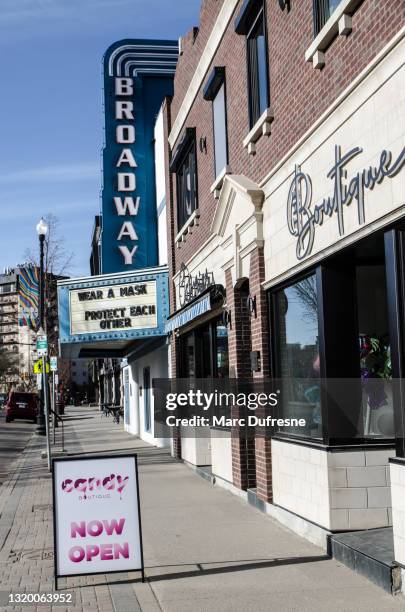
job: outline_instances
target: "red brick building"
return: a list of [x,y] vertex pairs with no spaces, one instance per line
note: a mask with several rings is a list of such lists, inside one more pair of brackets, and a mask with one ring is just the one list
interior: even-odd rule
[[[356,400],[342,400],[335,411],[317,380],[343,378],[360,381],[366,373],[385,381],[402,376],[404,343],[401,292],[405,284],[402,255],[404,216],[404,38],[405,6],[402,0],[244,0],[204,0],[198,26],[182,38],[173,98],[165,102],[169,271],[171,299],[171,377],[279,378],[283,383],[283,415],[303,414],[308,422],[305,431],[281,431],[271,437],[260,432],[251,440],[239,429],[204,437],[178,430],[173,437],[173,454],[196,466],[210,466],[216,481],[243,494],[285,523],[296,522],[297,531],[317,526],[311,538],[321,542],[325,531],[360,529],[392,525],[389,458],[397,456],[395,469],[405,453],[403,432],[395,419],[404,409],[389,390],[384,392],[386,400],[374,403],[363,389]],[[293,379],[307,380],[298,389]]]

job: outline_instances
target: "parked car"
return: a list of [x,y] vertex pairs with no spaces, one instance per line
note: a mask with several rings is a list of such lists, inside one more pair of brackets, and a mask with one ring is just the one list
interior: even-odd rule
[[5,408],[6,408],[6,422],[10,422],[16,419],[22,419],[31,420],[34,424],[37,420],[38,406],[38,397],[36,393],[31,393],[12,391],[9,395]]
[[5,405],[7,401],[8,393],[0,393],[0,409],[1,409],[6,406]]

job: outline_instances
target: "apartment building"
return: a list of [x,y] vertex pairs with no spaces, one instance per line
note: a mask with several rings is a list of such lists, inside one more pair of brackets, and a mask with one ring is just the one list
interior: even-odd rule
[[0,347],[10,358],[10,369],[2,375],[1,383],[3,392],[7,391],[10,387],[15,386],[22,388],[31,388],[34,384],[33,368],[36,357],[35,333],[28,325],[22,325],[23,313],[20,295],[20,269],[6,271],[0,278]]

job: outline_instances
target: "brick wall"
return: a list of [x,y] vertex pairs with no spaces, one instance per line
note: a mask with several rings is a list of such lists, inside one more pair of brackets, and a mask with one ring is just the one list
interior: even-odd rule
[[[326,53],[326,64],[322,70],[316,70],[303,57],[313,38],[312,0],[291,1],[291,12],[281,11],[276,1],[266,1],[269,55],[270,97],[274,112],[271,137],[262,137],[257,143],[257,154],[251,157],[241,143],[249,130],[245,37],[234,33],[234,17],[230,23],[211,66],[226,66],[229,161],[232,173],[245,175],[257,182],[261,181],[272,168],[395,34],[405,21],[405,3],[401,0],[364,0],[353,16],[353,32],[347,37],[339,36],[331,44]],[[200,225],[175,252],[176,268],[191,257],[198,247],[209,238],[211,220],[217,204],[209,189],[214,181],[213,134],[211,102],[204,101],[200,89],[183,128],[196,127],[197,144],[201,136],[207,138],[207,153],[201,153],[197,146],[198,184],[198,195],[201,218]],[[175,79],[175,90],[172,106],[172,117],[174,121],[222,3],[218,0],[207,0],[202,4],[200,28],[194,43],[192,31],[183,40],[184,51],[179,61]],[[175,208],[172,212],[177,233],[177,216]],[[176,196],[173,185],[174,202]]]
[[[211,236],[211,224],[217,204],[209,189],[215,180],[214,167],[212,104],[202,98],[202,89],[213,67],[224,66],[226,70],[226,92],[229,162],[232,174],[242,174],[259,183],[330,105],[398,31],[405,20],[405,3],[401,0],[364,0],[353,16],[353,32],[347,37],[337,37],[325,53],[325,68],[317,70],[305,60],[305,52],[313,40],[312,0],[292,0],[290,12],[280,10],[278,2],[268,0],[266,6],[269,59],[270,98],[274,113],[270,137],[262,137],[257,143],[255,156],[250,156],[243,147],[243,141],[249,131],[245,37],[237,35],[234,30],[234,19],[242,4],[241,0],[233,16],[173,149],[178,145],[186,127],[196,127],[199,223],[178,249],[173,240],[178,231],[175,180],[167,171],[167,200],[169,235],[169,269],[170,279],[178,271],[182,262],[187,262]],[[263,247],[252,253],[249,280],[249,293],[256,297],[257,317],[245,317],[242,294],[235,291],[229,273],[226,279],[227,306],[232,312],[232,328],[229,333],[230,376],[250,376],[249,351],[260,350],[262,370],[253,376],[266,377],[270,375],[268,314],[266,296],[261,285],[265,277]],[[272,486],[271,441],[263,431],[253,441],[247,441],[240,431],[234,430],[232,436],[233,481],[240,488],[257,485],[257,494],[263,500],[272,501]],[[205,0],[202,4],[198,34],[191,30],[182,40],[183,53],[180,57],[175,77],[173,101],[166,103],[167,135],[178,113],[223,2],[219,0]],[[197,145],[201,137],[206,138],[207,150],[202,153]],[[176,373],[176,342],[173,346],[173,373]],[[175,309],[174,291],[171,283],[171,312]],[[175,448],[180,448],[179,436]]]
[[[247,280],[239,287],[234,288],[230,270],[227,270],[226,275],[227,308],[231,313],[231,325],[228,331],[228,342],[230,373],[231,378],[247,379],[252,377],[250,362],[251,340],[251,319],[247,307],[247,299],[249,295],[249,281]],[[231,434],[233,485],[243,489],[256,486],[256,466],[254,440],[247,438],[245,428],[233,427]],[[235,405],[232,409],[232,417],[237,418],[244,415]]]

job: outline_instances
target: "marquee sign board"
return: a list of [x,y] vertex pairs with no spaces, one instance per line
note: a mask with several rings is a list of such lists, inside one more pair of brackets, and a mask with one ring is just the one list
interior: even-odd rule
[[137,462],[137,455],[110,455],[112,456],[74,457],[53,460],[53,494],[55,565],[55,580],[61,577],[133,571],[141,571],[144,580],[144,569],[142,543]]
[[58,300],[61,354],[67,356],[70,345],[78,344],[77,349],[82,345],[97,348],[98,343],[108,344],[112,350],[115,344],[125,345],[136,339],[144,339],[164,335],[164,324],[168,316],[169,306],[167,265],[125,274],[114,274],[74,279],[67,279],[58,282]]
[[110,273],[144,268],[157,265],[157,229],[154,172],[154,153],[153,144],[155,119],[165,96],[173,94],[173,79],[178,57],[178,41],[156,40],[127,40],[115,42],[107,51],[104,57],[105,147],[103,153],[103,173],[101,259],[102,273]]
[[107,333],[112,329],[130,329],[154,328],[157,326],[156,281],[145,281],[136,283],[129,283],[118,285],[107,285],[95,290],[71,290],[70,295],[70,330],[72,335],[92,333]]

